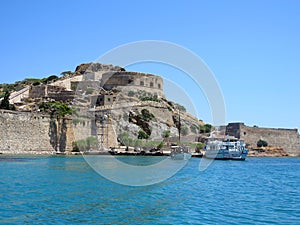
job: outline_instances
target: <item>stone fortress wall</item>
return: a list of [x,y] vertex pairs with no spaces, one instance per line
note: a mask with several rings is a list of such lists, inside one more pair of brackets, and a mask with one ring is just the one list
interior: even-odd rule
[[154,95],[156,95],[159,97],[165,97],[163,89],[163,79],[160,77],[156,75],[144,73],[137,72],[133,72],[121,71],[122,72],[109,73],[105,73],[103,74],[101,86],[105,89],[110,90],[114,88],[120,88],[124,91],[130,91],[134,90],[135,91],[139,90],[141,91],[145,91]]
[[297,129],[270,128],[251,127],[247,126],[243,123],[229,123],[226,128],[226,134],[237,137],[244,141],[252,147],[256,147],[257,143],[260,139],[266,141],[269,146],[275,146],[282,147],[289,155],[296,156],[300,156],[300,137]]
[[24,154],[28,153],[33,154],[50,154],[56,152],[71,152],[73,148],[72,143],[77,140],[84,139],[87,137],[91,136],[91,122],[87,120],[85,121],[79,121],[75,123],[69,118],[62,119],[52,118],[48,115],[38,113],[10,111],[6,110],[0,110],[0,152],[8,154]]

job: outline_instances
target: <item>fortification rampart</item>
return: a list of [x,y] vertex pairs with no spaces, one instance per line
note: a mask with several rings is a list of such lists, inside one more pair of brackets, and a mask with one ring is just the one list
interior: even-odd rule
[[260,139],[265,141],[271,146],[277,146],[281,147],[290,155],[296,156],[300,155],[300,139],[298,129],[269,128],[251,127],[247,126],[243,123],[229,123],[226,129],[226,134],[234,136],[243,140],[251,146],[249,147],[256,147],[257,143]]
[[73,125],[71,119],[61,119],[53,118],[48,115],[44,115],[35,113],[19,112],[0,110],[0,152],[10,154],[25,153],[44,154],[42,153],[48,154],[54,152],[70,152],[72,149],[72,143],[75,139],[73,129]]

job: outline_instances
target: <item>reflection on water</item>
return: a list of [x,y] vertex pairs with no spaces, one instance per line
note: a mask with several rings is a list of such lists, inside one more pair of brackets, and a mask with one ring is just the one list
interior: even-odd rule
[[0,162],[2,161],[6,162],[4,161],[9,162],[25,162],[34,160],[37,158],[29,157],[23,157],[9,156],[3,155],[5,156],[0,155]]

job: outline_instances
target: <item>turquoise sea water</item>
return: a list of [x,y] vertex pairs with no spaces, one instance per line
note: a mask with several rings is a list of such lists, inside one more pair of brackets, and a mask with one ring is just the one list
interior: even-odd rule
[[[103,178],[90,168],[82,157],[16,157],[0,157],[0,224],[7,224],[300,224],[300,158],[247,158],[245,162],[233,161],[216,161],[206,170],[201,173],[198,169],[200,159],[192,158],[186,166],[174,176],[163,182],[155,185],[140,187],[133,187],[116,184]],[[137,164],[141,161],[148,163],[159,158],[127,157],[126,160]]]

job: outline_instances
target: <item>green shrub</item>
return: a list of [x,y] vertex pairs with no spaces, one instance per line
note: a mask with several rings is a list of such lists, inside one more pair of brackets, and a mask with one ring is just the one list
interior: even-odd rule
[[51,115],[60,115],[58,116],[72,115],[73,110],[66,104],[65,103],[57,102],[43,102],[39,107],[40,110],[46,112],[51,113]]
[[32,84],[38,82],[42,83],[42,79],[34,78],[27,78],[23,81],[25,85],[26,84]]
[[165,130],[163,133],[163,137],[165,138],[169,138],[170,136],[170,130]]
[[257,147],[267,147],[268,145],[269,144],[265,141],[261,139],[257,142]]
[[196,150],[200,150],[204,148],[205,144],[201,142],[202,143],[197,143],[196,146]]
[[159,147],[161,145],[161,141],[156,141],[141,139],[134,139],[130,138],[128,133],[124,132],[118,136],[118,140],[121,144],[125,146],[142,147],[152,148]]
[[46,78],[41,79],[40,82],[45,83],[43,84],[47,84],[55,81],[58,80],[58,76],[54,75],[52,75]]
[[206,125],[200,125],[199,129],[200,127],[200,133],[210,133],[212,128],[212,125],[208,124],[204,124]]
[[164,143],[162,142],[161,141],[157,147],[159,149],[161,149],[163,147]]
[[71,71],[65,71],[60,73],[62,74],[60,75],[64,76],[68,76],[73,74],[73,72]]
[[129,134],[125,132],[121,133],[118,137],[118,141],[123,145],[126,146],[130,146],[130,141],[131,143],[129,136]]
[[82,124],[82,126],[85,126],[86,125],[86,121],[82,119],[77,118],[73,118],[72,121],[75,126],[79,125],[77,124]]
[[76,126],[80,123],[80,119],[74,118],[72,121],[75,126]]
[[135,94],[135,92],[133,91],[129,91],[128,94],[129,97],[133,97]]
[[144,130],[140,130],[138,133],[138,139],[148,139],[149,137],[149,136]]
[[160,100],[156,97],[158,96],[149,96],[151,97],[147,96],[142,96],[138,98],[142,101],[149,101],[160,102]]
[[85,139],[79,140],[77,141],[72,143],[73,150],[74,152],[85,151],[91,150],[92,148],[96,148],[98,143],[98,141],[96,137],[90,136],[92,137],[89,137]]
[[77,142],[72,142],[72,152],[80,152],[80,150],[78,146]]
[[10,105],[9,100],[10,95],[9,91],[6,91],[4,95],[3,99],[0,104],[0,108],[3,109],[9,110],[10,109]]
[[141,118],[146,121],[149,122],[151,120],[155,119],[155,116],[151,113],[150,112],[148,109],[142,109],[141,112]]

